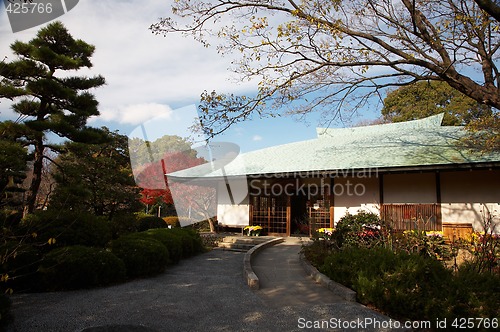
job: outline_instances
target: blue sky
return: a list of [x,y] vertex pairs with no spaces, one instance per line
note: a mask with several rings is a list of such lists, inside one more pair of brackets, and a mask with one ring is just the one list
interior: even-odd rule
[[[103,75],[107,81],[107,85],[93,91],[99,101],[101,116],[89,120],[92,126],[106,126],[128,136],[140,124],[159,117],[168,122],[169,114],[184,116],[177,109],[183,110],[198,103],[200,94],[205,90],[239,94],[252,94],[256,87],[256,82],[236,83],[237,77],[228,70],[231,62],[231,56],[221,57],[215,49],[205,48],[190,38],[179,35],[155,36],[147,28],[160,17],[169,15],[171,0],[101,0],[99,1],[81,1],[73,10],[58,18],[68,29],[73,36],[96,46],[92,69],[80,71],[81,75]],[[242,151],[249,151],[269,146],[312,138],[316,136],[317,117],[313,115],[308,118],[307,124],[292,118],[278,118],[249,121],[234,127],[216,140],[233,142],[240,145]],[[29,41],[41,27],[39,26],[13,34],[4,8],[0,5],[0,55],[2,59],[6,56],[8,61],[13,59],[9,46],[15,40]],[[15,115],[10,111],[8,101],[2,100],[0,104],[0,120],[15,119]],[[180,125],[173,123],[165,126],[164,134],[177,134]],[[363,118],[374,119],[377,115],[377,111],[370,111]],[[352,125],[348,123],[335,126]],[[353,123],[361,119],[356,118]]]

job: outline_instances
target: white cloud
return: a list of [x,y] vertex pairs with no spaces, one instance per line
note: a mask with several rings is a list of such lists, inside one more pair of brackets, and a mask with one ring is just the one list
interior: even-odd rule
[[146,103],[144,104],[139,104],[131,105],[115,108],[107,108],[100,111],[100,116],[92,118],[90,122],[92,123],[98,119],[102,121],[111,121],[126,124],[136,125],[147,121],[157,117],[161,117],[165,119],[171,118],[172,110],[169,106],[153,103]]
[[[150,0],[146,2],[139,0],[118,1],[114,0],[102,0],[100,1],[80,1],[76,7],[66,14],[58,18],[74,37],[94,45],[96,49],[92,60],[94,67],[80,71],[75,75],[103,75],[108,84],[92,91],[100,103],[101,120],[123,123],[136,123],[141,116],[132,111],[140,106],[153,104],[170,105],[180,107],[198,102],[200,95],[204,90],[239,93],[246,91],[253,90],[256,85],[252,83],[236,84],[231,79],[232,75],[228,70],[232,57],[221,57],[214,48],[207,49],[189,37],[184,37],[179,34],[172,34],[165,37],[155,35],[147,28],[161,17],[170,16],[170,5],[174,0]],[[7,62],[13,60],[9,46],[14,40],[29,41],[42,26],[12,34],[6,13],[0,11],[0,60],[8,54]],[[1,102],[0,107],[0,120],[8,114],[8,103]]]
[[254,135],[252,138],[253,141],[262,141],[263,139],[263,137],[259,135]]

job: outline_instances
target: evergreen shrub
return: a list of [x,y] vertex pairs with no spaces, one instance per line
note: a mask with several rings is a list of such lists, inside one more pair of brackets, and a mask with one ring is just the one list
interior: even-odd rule
[[123,236],[111,242],[111,250],[118,258],[122,259],[125,264],[127,276],[132,278],[135,277],[141,277],[154,275],[163,272],[169,261],[169,253],[166,247],[161,242],[151,238],[138,237],[134,234]]
[[48,210],[46,211],[38,211],[31,215],[28,215],[23,221],[23,226],[27,233],[34,233],[37,235],[33,239],[38,243],[48,243],[50,239],[55,239],[50,248],[77,245],[103,247],[111,240],[111,230],[108,221],[103,217],[99,217],[83,212],[79,212],[59,210]]
[[463,265],[456,274],[436,259],[416,253],[397,252],[381,247],[374,248],[348,247],[331,253],[319,270],[332,279],[356,291],[358,299],[362,304],[373,305],[390,316],[397,319],[428,320],[445,319],[452,320],[462,317],[498,318],[500,303],[499,297],[492,295],[500,293],[500,276],[489,273],[479,273],[473,269],[473,265]]
[[181,240],[182,246],[182,258],[187,258],[204,251],[203,243],[201,238],[195,230],[187,228],[175,228],[167,230],[174,236],[176,236]]
[[203,241],[198,231],[192,228],[186,227],[185,228],[179,229],[174,229],[171,231],[176,232],[180,232],[182,231],[188,235],[191,239],[193,247],[193,254],[195,254],[202,253],[206,251],[206,249],[203,244]]
[[136,216],[132,214],[121,213],[116,215],[109,221],[110,228],[112,235],[112,239],[116,239],[121,236],[137,232],[139,228],[139,224]]
[[377,214],[364,211],[360,211],[354,215],[348,213],[340,219],[336,226],[334,231],[331,236],[332,245],[338,248],[341,248],[345,246],[356,246],[371,247],[383,244],[386,238],[386,230],[383,223]]
[[182,242],[181,238],[176,235],[172,234],[169,229],[151,229],[149,230],[129,235],[129,237],[139,238],[152,239],[156,240],[160,242],[167,248],[169,255],[169,264],[177,264],[182,257]]
[[473,261],[463,264],[458,270],[454,279],[454,283],[450,285],[453,289],[449,296],[451,305],[450,304],[452,317],[479,317],[500,318],[500,290],[500,275],[497,273],[490,273],[486,271],[478,272]]
[[167,228],[168,226],[165,221],[161,218],[156,216],[140,214],[137,217],[138,227],[138,231],[145,231],[149,229],[158,228]]
[[41,284],[45,290],[62,290],[77,289],[98,286],[103,286],[122,281],[125,279],[125,263],[112,253],[105,249],[88,247],[77,245],[75,246],[69,246],[52,250],[46,255],[39,269]]

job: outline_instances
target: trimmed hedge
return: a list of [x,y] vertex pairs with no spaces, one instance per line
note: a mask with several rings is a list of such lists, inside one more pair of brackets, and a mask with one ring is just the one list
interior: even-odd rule
[[137,216],[138,226],[138,230],[141,231],[145,231],[149,229],[160,228],[167,228],[168,226],[165,221],[161,218],[156,216],[148,215],[139,215]]
[[175,264],[179,262],[183,255],[182,247],[182,242],[181,238],[172,234],[169,229],[151,229],[146,231],[129,235],[130,237],[139,238],[153,239],[158,241],[162,243],[167,249],[169,253],[169,264]]
[[[112,223],[90,215],[64,211],[41,211],[29,216],[21,223],[17,232],[24,235],[27,243],[20,245],[16,241],[4,243],[0,248],[1,252],[14,254],[0,266],[0,273],[9,275],[9,280],[3,283],[4,288],[11,288],[17,291],[42,291],[65,290],[102,286],[132,278],[149,276],[162,272],[168,264],[174,264],[180,260],[205,251],[201,238],[197,232],[191,229],[174,228],[156,228],[140,232],[133,232],[134,225],[138,226],[137,217],[129,218],[127,225],[119,228],[119,218]],[[150,226],[159,220],[166,227],[166,223],[159,217],[138,218]],[[113,234],[126,233],[111,241],[110,226],[114,224]]]
[[139,227],[138,221],[135,215],[127,214],[120,213],[120,214],[114,216],[109,222],[110,227],[112,234],[112,238],[115,239],[119,238],[121,236],[137,232]]
[[181,239],[182,243],[182,257],[186,258],[196,254],[201,253],[205,251],[202,240],[198,232],[192,229],[188,228],[173,228],[168,231],[175,236],[177,236]]
[[134,238],[154,239],[162,243],[168,250],[170,258],[170,263],[177,263],[182,258],[187,258],[199,253],[201,253],[205,251],[201,238],[197,232],[188,228],[175,228],[171,229],[151,229],[146,231],[128,235],[127,237]]
[[401,319],[421,320],[452,319],[466,317],[498,318],[498,309],[500,305],[500,298],[491,294],[498,294],[500,290],[500,277],[486,273],[478,273],[470,269],[462,268],[455,274],[434,258],[423,256],[415,253],[395,252],[385,248],[369,248],[350,247],[334,252],[326,258],[324,264],[318,269],[332,279],[356,291],[358,300],[365,305],[373,305],[394,318]]
[[26,217],[23,221],[23,226],[27,234],[36,233],[37,237],[33,239],[38,243],[47,243],[52,237],[57,241],[51,246],[60,247],[76,245],[103,247],[111,240],[111,231],[108,221],[103,217],[99,217],[86,213],[70,211],[63,211],[49,210],[47,211],[38,211],[33,214]]
[[169,253],[166,247],[160,242],[152,238],[139,237],[134,234],[121,237],[111,242],[111,250],[118,258],[122,259],[125,264],[127,277],[136,277],[151,276],[163,272],[169,261]]
[[119,258],[112,253],[104,249],[88,247],[78,245],[54,249],[46,255],[39,269],[40,279],[45,290],[65,290],[107,285],[125,280],[125,265]]

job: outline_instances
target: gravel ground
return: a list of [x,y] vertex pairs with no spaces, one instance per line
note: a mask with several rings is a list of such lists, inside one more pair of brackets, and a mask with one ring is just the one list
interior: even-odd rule
[[301,305],[289,306],[285,303],[281,306],[267,304],[254,292],[247,287],[243,278],[243,253],[219,250],[215,250],[184,261],[156,277],[137,280],[115,286],[81,291],[12,295],[13,305],[14,323],[10,325],[7,331],[83,331],[87,332],[120,331],[128,332],[159,331],[303,331],[300,323],[338,319],[353,321],[359,319],[363,322],[367,318],[382,319],[386,318],[356,303],[347,302],[317,305]]

